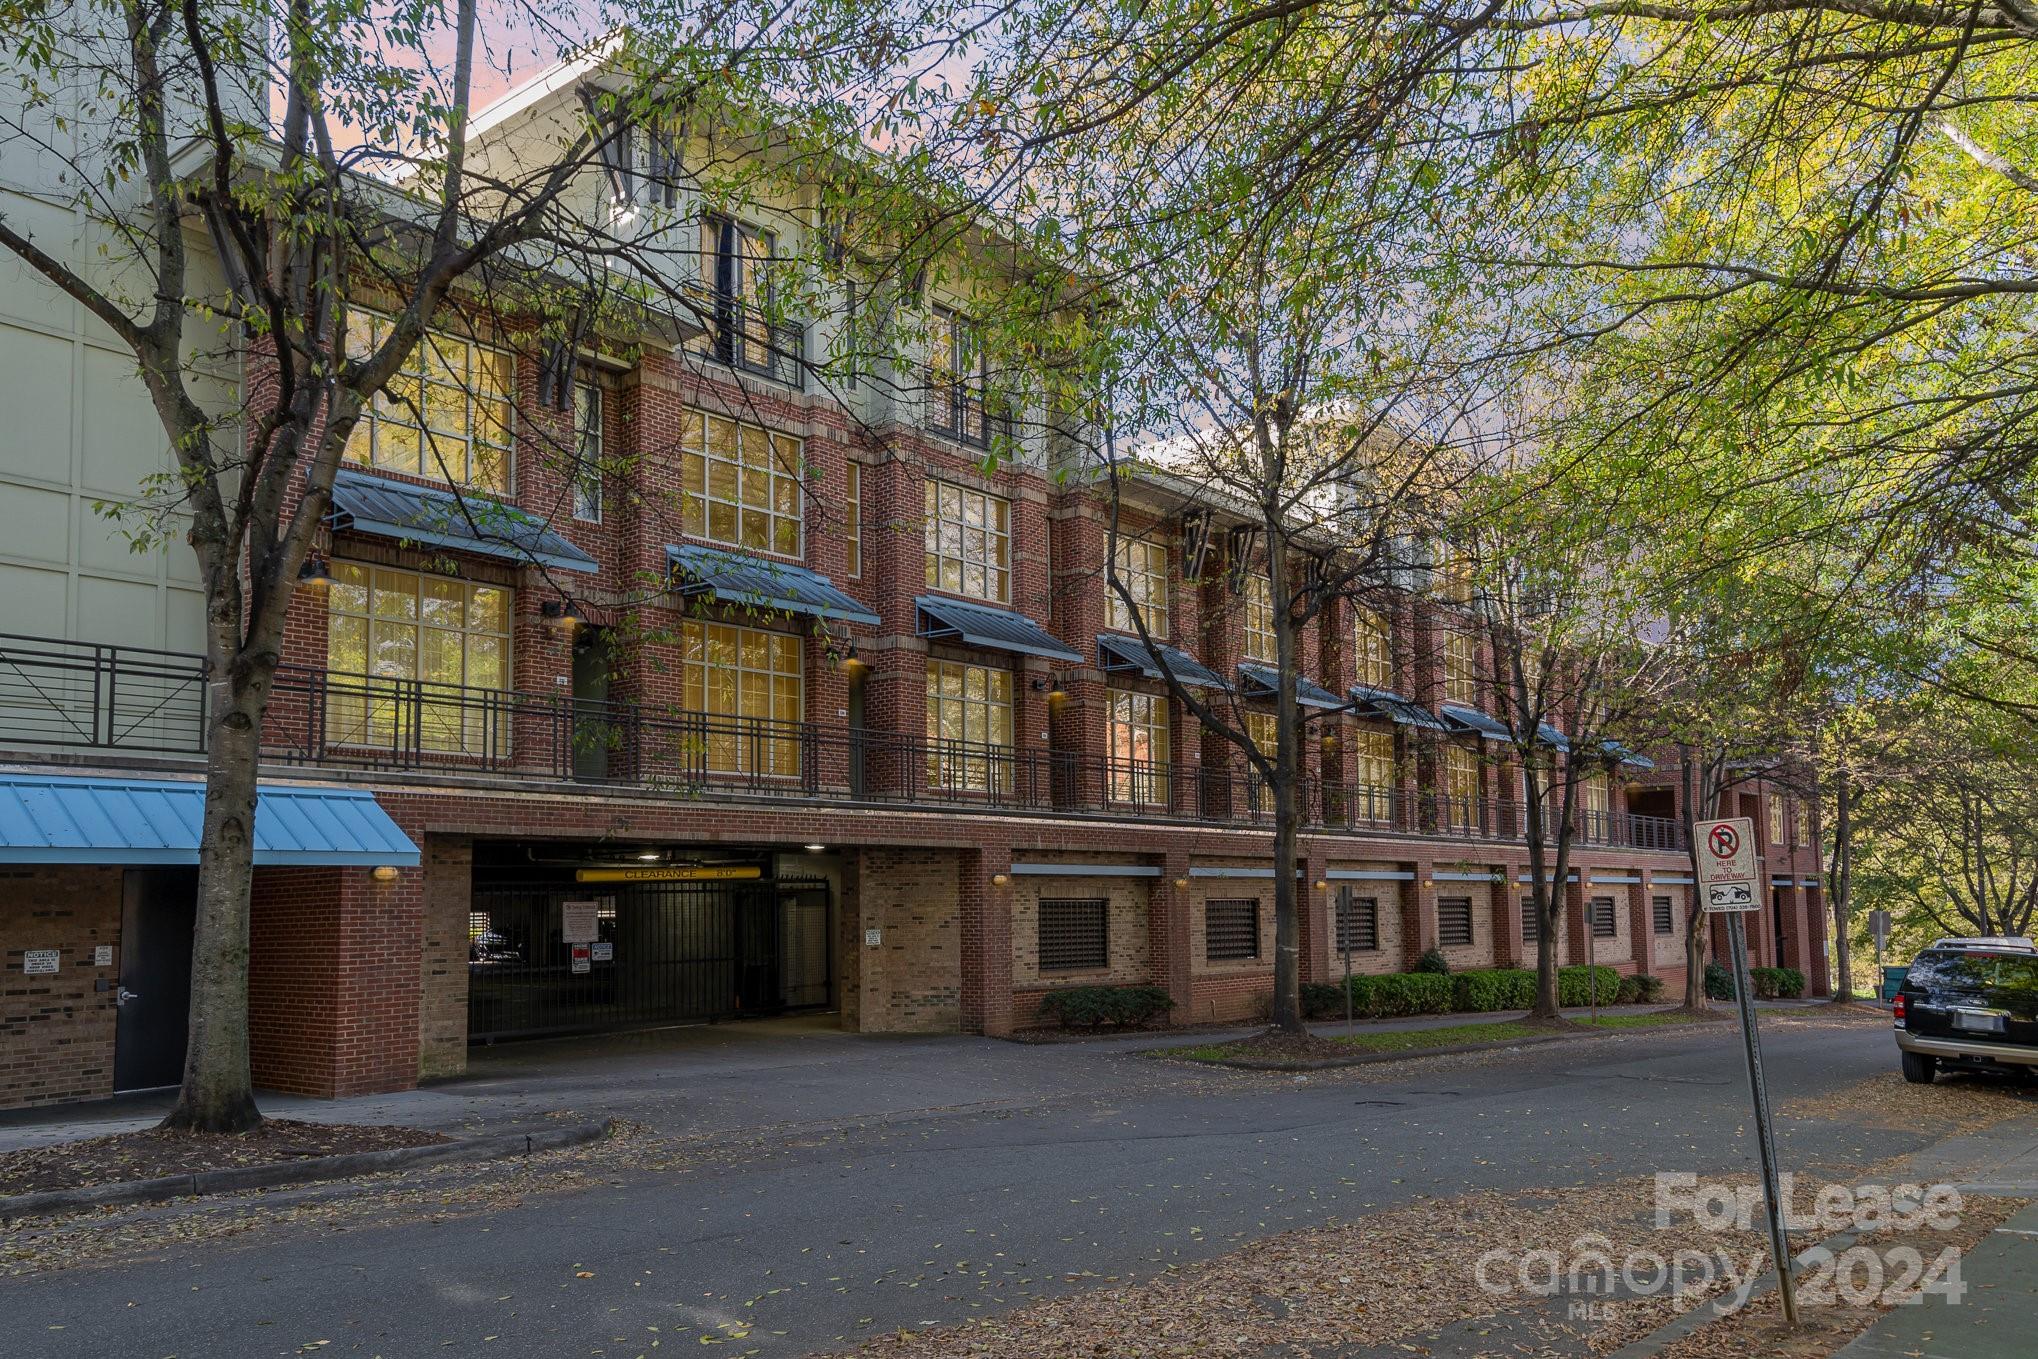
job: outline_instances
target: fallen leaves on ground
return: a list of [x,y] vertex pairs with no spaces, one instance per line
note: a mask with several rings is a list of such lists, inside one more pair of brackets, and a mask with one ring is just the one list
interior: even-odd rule
[[[1937,1124],[1952,1124],[1955,1132],[1973,1132],[2013,1117],[2038,1115],[2038,1087],[2003,1077],[1961,1075],[1944,1077],[1930,1085],[1910,1084],[1894,1069],[1887,1073],[1827,1093],[1786,1099],[1777,1106],[1778,1114],[1793,1118],[1816,1118],[1894,1130],[1907,1130]],[[1895,1068],[1896,1049],[1892,1043],[1891,1062]]]
[[255,1130],[242,1134],[214,1134],[148,1129],[0,1153],[0,1196],[133,1181],[236,1167],[440,1143],[450,1140],[440,1133],[411,1127],[320,1123],[268,1118]]

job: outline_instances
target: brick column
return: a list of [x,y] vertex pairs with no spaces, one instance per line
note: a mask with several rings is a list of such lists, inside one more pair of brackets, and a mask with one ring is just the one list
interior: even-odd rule
[[1639,976],[1654,976],[1658,971],[1654,955],[1653,923],[1651,919],[1646,874],[1638,872],[1636,876],[1644,879],[1627,887],[1627,913],[1630,935],[1630,951],[1635,973]]
[[472,900],[472,840],[466,837],[428,835],[423,837],[422,903],[423,941],[421,977],[419,1077],[428,1078],[455,1075],[465,1072],[468,1034],[469,922]]
[[1437,946],[1438,932],[1435,888],[1429,877],[1431,870],[1429,864],[1415,863],[1406,866],[1414,869],[1414,877],[1399,884],[1403,890],[1401,904],[1402,912],[1403,970],[1411,970],[1422,953]]
[[[1007,1036],[1012,1030],[1011,852],[1009,846],[987,846],[960,854],[959,909],[962,928],[961,962],[962,1024],[964,1031],[989,1036]],[[990,881],[995,874],[1008,877],[1003,887]]]
[[1188,883],[1189,855],[1181,848],[1172,849],[1160,860],[1161,877],[1149,880],[1148,934],[1153,983],[1166,990],[1174,1003],[1178,1022],[1185,1022],[1192,1004],[1193,946],[1189,887],[1177,887],[1177,881]]
[[1526,873],[1525,867],[1511,863],[1501,865],[1493,914],[1495,934],[1494,965],[1501,968],[1517,968],[1531,965],[1533,960],[1526,956],[1523,940],[1522,919],[1526,908],[1523,897],[1524,889],[1518,879]]
[[1573,965],[1592,961],[1591,935],[1585,911],[1587,871],[1582,866],[1577,869],[1578,881],[1558,884],[1564,904],[1561,924],[1568,949],[1568,955]]
[[1297,865],[1298,976],[1302,984],[1322,980],[1329,946],[1327,941],[1334,939],[1333,892],[1316,886],[1328,871],[1329,862],[1321,845],[1305,847],[1298,844]]

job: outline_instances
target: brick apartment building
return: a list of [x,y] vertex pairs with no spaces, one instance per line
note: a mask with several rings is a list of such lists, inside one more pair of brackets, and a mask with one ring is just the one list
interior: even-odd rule
[[[546,358],[512,336],[438,335],[414,378],[447,398],[433,432],[471,503],[504,507],[492,530],[446,510],[444,480],[421,473],[420,430],[399,410],[364,420],[310,584],[298,593],[266,740],[249,971],[256,1081],[318,1096],[396,1089],[462,1070],[470,1043],[815,1009],[860,1032],[1011,1033],[1054,987],[1109,981],[1165,987],[1181,1022],[1250,1017],[1270,993],[1273,921],[1267,798],[1232,750],[1175,704],[1102,577],[1110,505],[1050,473],[1057,451],[1042,433],[986,472],[1000,417],[969,363],[964,309],[939,313],[943,352],[852,390],[812,380],[799,360],[826,347],[835,318],[766,325],[726,261],[705,283],[721,321],[621,361],[587,350],[562,401]],[[83,502],[126,489],[94,453],[147,431],[83,432],[95,399],[72,380],[71,465],[0,468],[11,504],[66,505],[67,541],[0,534],[0,752],[0,1107],[90,1098],[176,1079],[186,1001],[205,685],[191,630],[189,569],[169,560],[126,575],[92,539]],[[1310,722],[1301,875],[1304,980],[1336,976],[1345,940],[1362,970],[1400,971],[1433,946],[1458,967],[1531,963],[1515,773],[1494,736],[1475,637],[1448,600],[1419,590],[1335,608],[1303,636]],[[1227,512],[1156,476],[1126,490],[1118,562],[1177,672],[1252,701],[1264,669],[1266,578]],[[1690,883],[1673,776],[1614,751],[1585,793],[1561,954],[1682,982],[1681,918]],[[1823,987],[1825,932],[1807,809],[1759,782],[1732,796],[1764,829],[1771,907],[1750,919],[1756,959],[1798,966]],[[783,247],[799,221],[761,210],[758,222],[710,218],[705,252]],[[0,328],[70,346],[47,295],[6,294]],[[504,138],[558,110],[514,93],[475,126]]]

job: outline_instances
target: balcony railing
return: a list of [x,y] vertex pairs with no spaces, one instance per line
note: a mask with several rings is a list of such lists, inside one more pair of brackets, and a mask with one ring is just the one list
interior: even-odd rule
[[[800,799],[1228,825],[1272,825],[1272,791],[1250,766],[1191,768],[972,742],[942,741],[804,723],[681,712],[553,694],[491,690],[283,666],[277,672],[261,746],[265,760],[302,765],[559,781],[743,798]],[[203,658],[181,653],[0,635],[0,744],[15,749],[85,749],[157,755],[202,755],[207,730]],[[1298,786],[1298,817],[1309,830],[1499,841],[1520,840],[1526,820],[1519,802],[1466,798],[1312,778]],[[1592,812],[1579,825],[1581,843],[1656,851],[1682,849],[1681,825],[1672,819]]]
[[979,449],[990,449],[999,438],[1011,439],[1012,417],[999,400],[987,394],[981,383],[944,369],[929,367],[922,370],[921,381],[924,426],[937,435]]
[[712,287],[694,283],[687,290],[707,330],[697,345],[697,352],[720,363],[794,388],[802,385],[801,363],[804,357],[804,327],[798,323],[771,319],[764,309],[744,299]]

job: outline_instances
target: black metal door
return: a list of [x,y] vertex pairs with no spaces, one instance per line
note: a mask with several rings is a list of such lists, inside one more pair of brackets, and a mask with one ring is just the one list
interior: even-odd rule
[[779,983],[779,922],[775,887],[768,885],[746,886],[733,893],[738,949],[738,1011],[747,1014],[772,1013],[784,1008]]
[[188,1029],[197,870],[193,868],[128,869],[125,874],[117,1007],[114,1088],[118,1091],[174,1085],[181,1080]]

